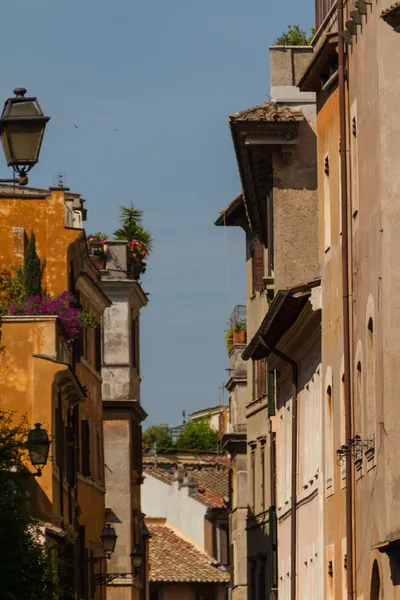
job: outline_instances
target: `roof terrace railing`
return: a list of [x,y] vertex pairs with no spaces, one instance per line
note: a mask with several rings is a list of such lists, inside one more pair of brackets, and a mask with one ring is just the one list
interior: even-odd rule
[[332,7],[336,2],[336,0],[315,0],[315,9],[316,27],[317,31],[321,25]]

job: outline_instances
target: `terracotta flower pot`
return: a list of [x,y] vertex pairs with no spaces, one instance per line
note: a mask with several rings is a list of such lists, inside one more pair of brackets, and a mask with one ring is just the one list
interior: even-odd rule
[[245,344],[246,342],[246,331],[244,330],[240,330],[242,331],[234,331],[233,334],[233,343],[234,345],[239,344]]

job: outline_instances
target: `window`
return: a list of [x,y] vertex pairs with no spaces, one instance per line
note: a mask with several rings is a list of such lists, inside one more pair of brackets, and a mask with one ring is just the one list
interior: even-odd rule
[[256,500],[256,450],[255,446],[251,446],[251,466],[252,488],[252,499],[251,497],[253,514],[256,514],[256,506],[255,508]]
[[100,483],[103,479],[102,462],[101,441],[100,429],[101,428],[97,427],[96,434],[96,449],[97,457],[96,455],[97,463],[97,474],[98,480]]
[[88,328],[86,325],[84,328],[83,326],[82,339],[82,347],[83,345],[82,352],[83,357],[87,362],[89,359],[89,333]]
[[257,597],[256,594],[256,578],[257,566],[256,561],[257,560],[253,559],[249,561],[249,565],[250,577],[249,576],[250,584],[250,593],[249,597],[254,599]]
[[275,415],[275,371],[267,367],[267,384],[268,406],[268,417],[271,417]]
[[266,504],[265,503],[265,496],[266,492],[265,485],[265,442],[261,443],[260,451],[261,473],[261,500],[262,510],[264,513]]
[[362,436],[363,429],[362,424],[362,398],[363,392],[362,387],[362,366],[361,361],[357,361],[355,383],[356,388],[355,409],[355,433]]
[[256,362],[256,397],[258,398],[262,397],[266,395],[266,372],[267,366],[266,359],[262,359],[257,361]]
[[218,557],[218,562],[222,565],[229,565],[229,547],[228,543],[229,537],[228,531],[229,529],[228,524],[219,524],[217,529],[218,533],[218,546],[219,550]]
[[372,318],[370,318],[368,322],[367,339],[367,439],[374,439],[375,429],[375,364],[374,341],[374,327]]
[[330,384],[326,390],[326,446],[325,450],[326,462],[326,484],[327,488],[332,487],[333,483],[333,417],[332,394],[332,388]]
[[324,223],[324,249],[327,253],[331,246],[331,213],[330,190],[330,182],[329,177],[330,173],[329,158],[326,154],[324,161]]
[[357,114],[356,102],[355,100],[351,108],[352,119],[351,126],[350,146],[351,158],[351,192],[352,210],[351,208],[353,219],[357,216],[359,209],[359,189],[358,180],[359,176],[358,161],[358,151],[357,128],[357,119],[356,112]]
[[264,247],[262,243],[256,242],[253,247],[252,256],[252,292],[253,296],[257,291],[262,291],[264,288]]
[[256,361],[252,360],[252,401],[255,401],[257,398],[257,379],[258,371],[256,367]]
[[267,560],[266,557],[261,557],[260,560],[259,564],[258,587],[258,596],[259,600],[266,600],[267,596],[266,595],[266,588],[267,590],[266,581],[266,564]]
[[86,476],[90,476],[91,472],[90,459],[90,425],[88,420],[81,420],[81,437],[82,459],[82,474]]

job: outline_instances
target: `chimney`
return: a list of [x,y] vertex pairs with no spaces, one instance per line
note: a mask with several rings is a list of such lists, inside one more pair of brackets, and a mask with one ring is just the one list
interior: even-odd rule
[[187,487],[188,489],[188,496],[198,493],[198,489],[193,472],[189,471],[185,474],[181,487]]
[[180,485],[181,486],[184,480],[185,472],[183,468],[178,466],[175,468],[174,477],[174,481],[177,481]]
[[311,60],[314,49],[310,46],[272,46],[269,48],[270,54],[270,94],[271,100],[288,106],[292,105],[311,104],[315,103],[315,92],[301,92],[297,86],[297,82],[305,67]]

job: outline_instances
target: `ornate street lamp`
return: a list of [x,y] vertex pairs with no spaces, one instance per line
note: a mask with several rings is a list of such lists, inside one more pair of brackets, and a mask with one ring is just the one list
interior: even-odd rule
[[40,423],[35,423],[35,429],[30,430],[28,436],[26,445],[28,450],[29,456],[32,466],[38,469],[34,476],[41,476],[43,469],[47,462],[50,445],[50,441],[46,430],[42,429]]
[[18,178],[0,180],[1,183],[17,183],[25,186],[28,182],[27,173],[34,165],[38,163],[41,146],[46,125],[50,118],[44,115],[36,97],[25,97],[26,88],[16,88],[14,92],[16,97],[6,100],[0,120],[0,136],[7,164],[12,167]]
[[132,560],[134,573],[135,573],[136,577],[140,571],[143,564],[144,556],[144,554],[139,544],[136,544],[131,555],[130,554]]
[[109,523],[103,530],[100,538],[102,542],[103,548],[106,553],[107,559],[110,559],[113,552],[114,552],[117,539],[116,531]]

